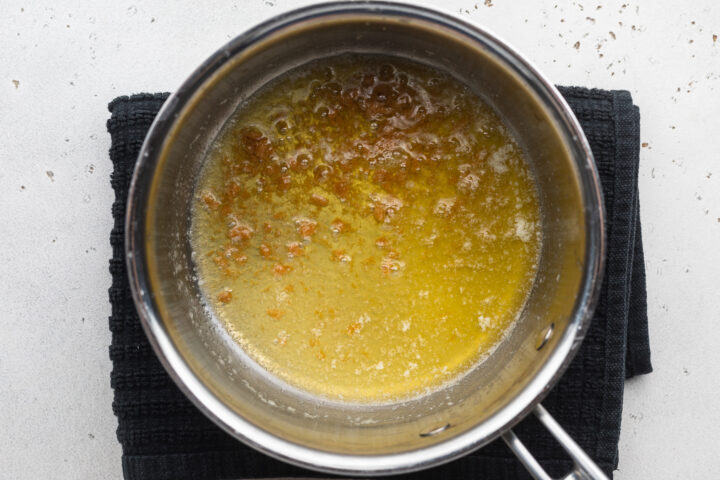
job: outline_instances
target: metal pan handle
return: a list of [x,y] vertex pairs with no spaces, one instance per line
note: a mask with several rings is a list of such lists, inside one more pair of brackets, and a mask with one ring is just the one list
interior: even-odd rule
[[[547,411],[542,405],[538,404],[534,409],[533,413],[555,438],[574,461],[574,469],[562,479],[566,480],[609,480],[605,474],[571,437],[567,433]],[[542,467],[512,430],[508,430],[502,438],[532,476],[535,480],[553,480]]]

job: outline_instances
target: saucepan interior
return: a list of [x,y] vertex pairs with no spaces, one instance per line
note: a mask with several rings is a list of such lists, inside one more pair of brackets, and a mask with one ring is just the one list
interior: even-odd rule
[[[131,191],[127,222],[128,264],[137,305],[150,340],[170,374],[191,399],[216,423],[242,440],[270,454],[296,464],[334,472],[371,474],[410,471],[446,461],[492,440],[527,413],[559,375],[582,338],[599,283],[603,241],[601,199],[591,154],[574,118],[556,92],[524,60],[491,35],[449,17],[415,7],[378,3],[320,5],[281,16],[232,41],[203,65],[166,104],[146,140]],[[450,72],[492,105],[512,130],[532,165],[541,199],[543,244],[539,270],[531,295],[513,331],[489,358],[452,386],[409,401],[381,405],[343,404],[305,394],[267,374],[246,356],[202,303],[188,236],[192,193],[210,143],[241,102],[270,80],[303,63],[348,52],[394,56],[412,59]]]

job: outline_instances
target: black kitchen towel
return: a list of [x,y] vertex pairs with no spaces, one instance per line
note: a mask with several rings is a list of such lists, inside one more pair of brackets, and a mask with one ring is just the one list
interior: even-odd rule
[[[638,203],[639,113],[628,92],[595,90],[571,87],[560,89],[580,121],[593,150],[602,181],[607,212],[607,263],[599,304],[582,347],[566,373],[543,403],[568,432],[609,475],[617,466],[624,382],[627,377],[651,372],[646,305],[645,277]],[[142,330],[131,296],[123,254],[124,218],[128,188],[137,156],[145,134],[168,94],[141,94],[130,97],[119,97],[110,103],[111,117],[107,124],[112,140],[110,155],[114,168],[111,182],[116,195],[112,210],[115,222],[111,235],[113,257],[110,261],[112,284],[109,293],[112,306],[110,355],[113,365],[111,384],[114,391],[113,409],[118,419],[117,435],[123,449],[122,466],[126,480],[192,480],[322,476],[266,457],[233,439],[200,413],[175,386],[155,356]],[[521,479],[530,478],[502,441],[497,441],[452,463],[423,472],[394,478],[421,479]],[[552,476],[568,472],[571,463],[559,446],[534,418],[528,418],[514,430]]]

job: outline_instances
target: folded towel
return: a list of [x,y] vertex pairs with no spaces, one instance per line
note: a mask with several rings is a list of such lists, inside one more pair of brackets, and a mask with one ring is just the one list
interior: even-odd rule
[[[639,150],[639,113],[628,92],[595,90],[572,87],[560,89],[578,118],[591,145],[601,178],[607,212],[607,262],[600,300],[587,336],[571,365],[543,404],[566,430],[609,475],[617,466],[624,379],[651,372],[644,268],[637,185]],[[109,106],[111,117],[106,125],[113,141],[109,154],[114,166],[111,182],[116,195],[112,210],[115,221],[111,236],[114,257],[109,261],[113,281],[109,293],[112,306],[110,355],[113,365],[111,384],[114,391],[113,409],[118,419],[117,435],[123,449],[122,466],[126,480],[239,479],[285,477],[328,477],[276,461],[240,443],[204,417],[176,387],[155,356],[143,332],[131,297],[124,257],[124,218],[129,184],[140,147],[151,123],[168,94],[142,94],[114,99]],[[395,477],[411,479],[520,479],[531,478],[501,440],[451,463],[422,472]],[[558,445],[534,418],[529,418],[513,429],[553,477],[568,472],[572,464]]]

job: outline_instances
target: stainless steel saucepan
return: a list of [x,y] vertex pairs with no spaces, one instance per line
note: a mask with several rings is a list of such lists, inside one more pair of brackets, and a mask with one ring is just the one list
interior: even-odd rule
[[[147,335],[164,366],[185,394],[215,423],[245,443],[275,458],[304,467],[338,474],[377,475],[415,471],[451,461],[502,436],[535,478],[550,479],[510,429],[533,411],[575,460],[576,467],[566,479],[606,478],[603,474],[538,403],[567,367],[585,335],[600,287],[604,248],[603,209],[598,176],[589,147],[577,121],[558,91],[524,58],[488,32],[447,15],[414,6],[375,2],[343,2],[317,5],[281,15],[232,40],[202,64],[166,102],[146,138],[132,181],[126,219],[126,254],[134,298]],[[538,274],[532,292],[515,329],[490,357],[455,384],[409,401],[379,405],[347,404],[316,397],[282,382],[255,364],[230,337],[213,314],[204,308],[189,242],[190,205],[196,181],[210,144],[240,103],[268,81],[303,63],[348,52],[359,52],[408,58],[448,71],[491,104],[515,134],[535,172],[541,203],[544,240]]]

